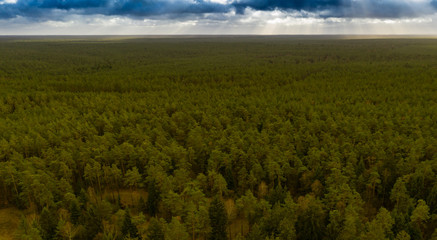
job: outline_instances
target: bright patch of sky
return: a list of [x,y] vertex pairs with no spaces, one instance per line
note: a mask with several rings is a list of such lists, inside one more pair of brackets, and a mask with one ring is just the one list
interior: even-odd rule
[[15,4],[17,1],[18,0],[0,0],[0,4]]

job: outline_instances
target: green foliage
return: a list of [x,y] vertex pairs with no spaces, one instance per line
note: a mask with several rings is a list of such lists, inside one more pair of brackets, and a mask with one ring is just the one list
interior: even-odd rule
[[190,239],[185,227],[181,222],[174,217],[168,225],[165,234],[165,240],[188,240]]
[[70,219],[73,224],[77,224],[81,215],[81,211],[78,203],[76,202],[78,201],[72,201],[70,205]]
[[40,231],[36,225],[35,222],[31,223],[29,223],[27,219],[23,216],[22,216],[20,220],[20,223],[17,230],[16,237],[17,239],[22,240],[40,240],[44,239],[41,237]]
[[429,193],[427,199],[427,203],[429,204],[431,213],[437,214],[437,182],[436,180],[433,187]]
[[307,196],[299,198],[298,205],[298,217],[296,225],[296,230],[298,234],[296,239],[305,240],[314,240],[323,238],[325,231],[325,219],[326,215],[324,210],[321,201],[315,198],[311,195],[307,195]]
[[162,224],[158,219],[154,218],[153,217],[150,221],[149,226],[147,232],[147,238],[150,240],[163,240],[165,239],[164,230]]
[[160,191],[156,185],[156,183],[155,181],[151,181],[148,186],[148,196],[146,205],[147,207],[147,213],[151,216],[155,216],[158,210],[158,206],[160,199]]
[[224,240],[228,239],[226,228],[227,230],[227,226],[228,222],[226,211],[223,202],[217,197],[215,197],[211,203],[210,206],[209,211],[209,215],[211,226],[211,232],[209,238],[211,240]]
[[43,208],[39,220],[39,224],[41,229],[41,233],[42,239],[46,240],[50,240],[54,238],[56,233],[56,229],[58,221],[58,218],[54,209]]
[[130,236],[128,237],[134,238],[138,238],[139,236],[137,227],[133,224],[129,210],[126,210],[125,213],[122,225],[121,232],[123,237]]
[[250,231],[247,235],[246,239],[249,240],[254,240],[261,239],[265,238],[265,237],[261,229],[260,228],[257,224],[254,224]]
[[[148,219],[162,218],[171,223],[159,222],[158,238],[205,239],[209,236],[255,239],[430,239],[436,226],[437,196],[437,120],[436,75],[437,43],[436,39],[339,39],[335,37],[250,37],[155,38],[106,39],[95,37],[77,39],[59,38],[0,38],[0,207],[16,207],[27,213],[36,212],[36,222],[24,222],[18,231],[23,236],[39,236],[43,238],[109,239],[120,238],[124,217],[117,215],[129,204],[139,236],[147,236]],[[214,206],[212,196],[220,196],[226,207]],[[132,231],[124,229],[132,239]]]
[[97,235],[103,230],[103,221],[107,221],[110,218],[112,209],[109,203],[105,201],[101,201],[94,204],[89,204],[85,212],[81,217],[79,221],[84,227],[78,234],[79,238],[86,239],[93,239]]
[[411,239],[410,235],[406,232],[404,231],[400,231],[402,232],[399,232],[396,236],[395,240],[409,240]]
[[404,180],[400,179],[398,179],[393,187],[392,191],[391,192],[390,198],[395,205],[395,209],[400,212],[405,212],[409,211],[409,209],[413,207],[413,203],[412,200],[408,194],[405,184]]
[[429,213],[429,208],[426,203],[426,202],[420,199],[416,207],[413,211],[411,215],[411,221],[412,223],[417,225],[421,225],[427,221],[430,218]]
[[363,233],[361,239],[365,240],[368,239],[383,240],[390,239],[392,235],[392,231],[391,230],[394,223],[394,221],[390,215],[390,213],[385,208],[381,208],[378,213],[375,219],[368,223],[366,227],[367,231]]
[[138,171],[137,167],[133,167],[133,169],[132,170],[128,170],[125,175],[125,185],[132,188],[135,188],[139,186],[141,182],[142,178],[139,172]]
[[416,208],[412,211],[410,218],[411,219],[411,223],[410,225],[417,231],[418,235],[422,235],[423,238],[423,233],[425,233],[426,222],[430,219],[429,210],[430,210],[428,206],[424,200],[420,199],[417,204]]
[[257,198],[255,198],[253,194],[249,189],[241,198],[236,201],[236,203],[237,207],[242,214],[244,218],[248,220],[250,225],[252,225],[255,221],[256,212],[257,208]]
[[138,211],[142,213],[146,213],[147,211],[147,206],[145,201],[143,197],[141,195],[138,201]]

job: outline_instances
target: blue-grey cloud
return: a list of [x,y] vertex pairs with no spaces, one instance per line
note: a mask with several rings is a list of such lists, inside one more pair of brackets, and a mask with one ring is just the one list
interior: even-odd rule
[[0,0],[0,19],[14,18],[19,16],[27,18],[44,19],[62,18],[62,14],[69,14],[90,15],[94,14],[122,16],[127,16],[135,18],[141,17],[145,18],[158,16],[175,17],[185,15],[200,15],[208,13],[226,13],[231,11],[235,11],[239,14],[244,14],[247,9],[263,11],[279,10],[286,11],[305,11],[310,13],[314,13],[323,18],[334,17],[363,18],[391,18],[414,17],[435,12],[437,8],[437,0],[433,0],[429,3],[403,0],[239,0],[229,1],[225,5],[207,0],[19,0],[13,3],[4,0]]
[[0,18],[12,18],[18,16],[40,18],[45,17],[49,18],[53,17],[52,11],[55,10],[85,9],[86,8],[104,8],[107,2],[108,1],[90,0],[19,0],[15,3],[4,3],[0,5]]
[[120,1],[115,1],[108,4],[106,9],[101,9],[101,14],[110,15],[118,15],[143,16],[148,16],[172,14],[174,15],[189,14],[218,13],[221,12],[229,12],[229,6],[221,4],[199,0],[195,1],[190,1],[184,0],[180,1],[168,0],[122,0]]
[[302,10],[319,13],[320,17],[337,17],[360,18],[392,18],[413,17],[420,16],[424,14],[429,14],[437,10],[437,0],[433,0],[431,4],[435,7],[430,7],[429,3],[408,1],[409,0],[313,0],[309,1],[303,0],[240,0],[233,4],[236,8],[238,13],[244,13],[245,9],[249,8],[257,10],[272,10],[276,9],[289,10]]
[[305,10],[309,11],[330,9],[343,7],[348,4],[346,1],[338,0],[313,0],[309,1],[303,0],[241,0],[231,4],[236,7],[238,13],[243,13],[246,8],[250,8],[258,10],[266,10],[283,9],[287,10],[291,9],[296,10]]
[[114,15],[143,16],[149,16],[167,14],[199,14],[204,13],[227,12],[229,11],[230,6],[210,2],[206,2],[202,0],[193,1],[181,0],[183,1],[165,0],[79,0],[19,0],[15,3],[5,3],[0,5],[0,18],[10,18],[18,16],[31,17],[42,17],[46,18],[52,16],[53,11],[60,10],[70,11],[76,14],[91,14]]

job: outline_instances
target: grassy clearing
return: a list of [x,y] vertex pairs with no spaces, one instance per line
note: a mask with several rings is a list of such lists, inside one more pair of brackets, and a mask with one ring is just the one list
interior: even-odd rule
[[3,240],[10,240],[14,239],[14,235],[17,228],[19,224],[20,218],[23,213],[19,210],[15,208],[6,208],[4,209],[0,209],[0,239]]

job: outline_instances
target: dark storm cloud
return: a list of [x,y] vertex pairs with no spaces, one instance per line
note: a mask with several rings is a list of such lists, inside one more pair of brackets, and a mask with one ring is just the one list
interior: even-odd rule
[[184,0],[180,1],[176,1],[168,0],[170,1],[160,0],[127,0],[123,1],[116,1],[109,3],[107,9],[102,9],[101,14],[110,15],[120,15],[143,16],[163,15],[170,14],[178,15],[185,14],[220,13],[229,11],[229,6],[215,3],[207,2],[199,0],[195,1],[188,1]]
[[97,14],[108,15],[131,16],[141,16],[145,17],[150,16],[174,14],[174,15],[189,14],[217,13],[222,12],[229,12],[231,6],[219,4],[211,2],[206,2],[202,0],[193,1],[181,0],[183,1],[173,0],[105,0],[101,1],[97,0],[19,0],[15,3],[5,3],[0,5],[0,18],[12,18],[17,16],[49,18],[53,16],[53,12],[57,10],[66,10],[71,13],[80,14]]
[[225,13],[234,10],[239,14],[244,14],[246,9],[250,9],[262,11],[278,10],[287,11],[303,11],[314,13],[323,18],[334,17],[363,18],[392,18],[413,17],[425,14],[433,13],[437,7],[437,0],[433,0],[430,4],[423,3],[404,0],[403,1],[393,0],[237,0],[224,4],[215,3],[205,0],[90,0],[19,0],[15,3],[11,3],[3,2],[0,6],[0,18],[6,19],[20,16],[28,18],[41,19],[48,19],[61,18],[67,14],[91,15],[94,14],[137,17],[146,17],[159,16],[176,17],[186,15],[199,15],[209,13]]
[[5,3],[0,6],[0,18],[10,18],[18,16],[39,18],[42,17],[50,18],[53,17],[52,10],[65,10],[76,9],[95,8],[104,7],[107,2],[106,1],[92,0],[19,0],[15,3]]

